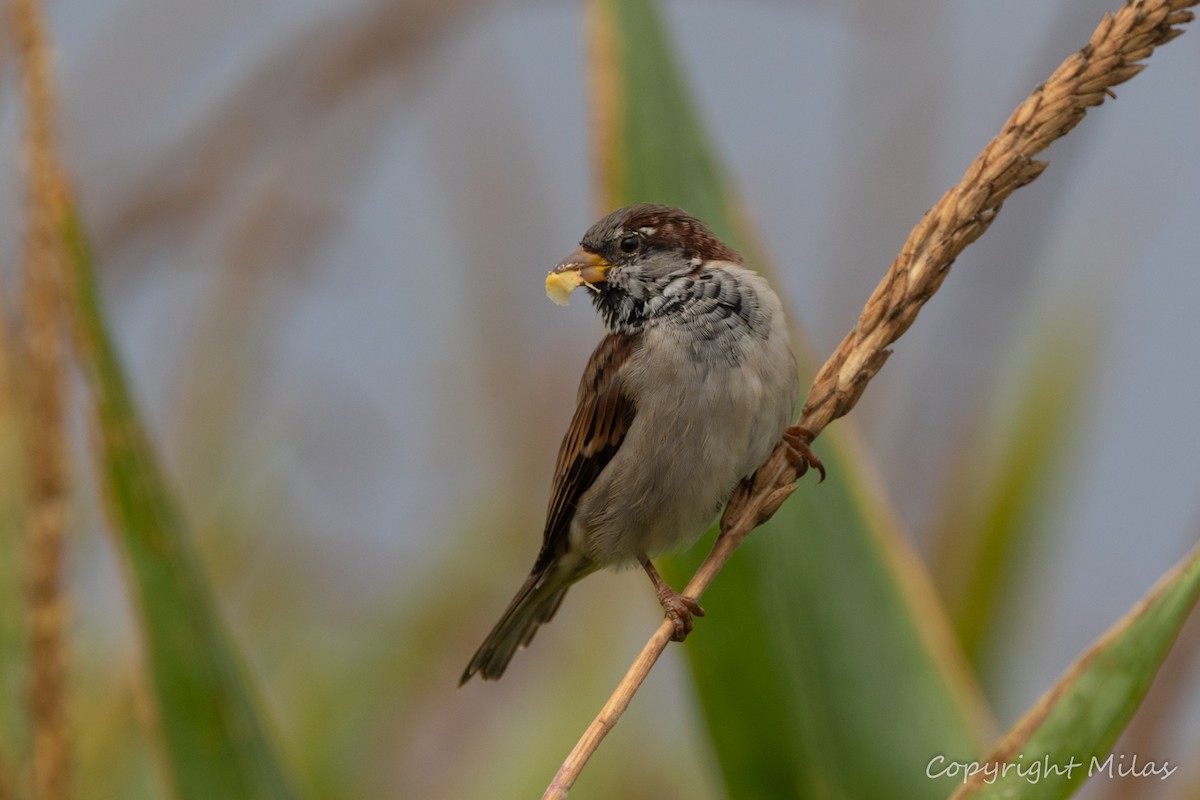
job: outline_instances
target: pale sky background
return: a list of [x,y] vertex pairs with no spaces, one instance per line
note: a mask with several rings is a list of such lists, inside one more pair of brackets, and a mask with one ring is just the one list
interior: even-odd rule
[[[569,416],[578,374],[600,330],[587,302],[562,310],[545,300],[541,280],[593,220],[580,6],[563,2],[414,2],[61,0],[48,4],[60,84],[62,147],[97,247],[110,319],[135,390],[215,568],[229,569],[235,629],[239,591],[299,558],[319,609],[334,603],[370,616],[384,603],[420,603],[447,549],[477,547],[501,521],[515,533],[463,582],[487,582],[480,632],[507,600],[536,553],[554,453]],[[852,416],[887,492],[911,537],[923,549],[959,445],[986,420],[990,402],[1054,318],[1099,309],[1096,364],[1043,526],[1051,533],[1029,553],[1027,591],[1014,601],[997,713],[1007,725],[1198,540],[1200,277],[1200,29],[1194,24],[1048,154],[1051,168],[1008,201],[995,225],[961,259]],[[953,182],[1022,98],[1086,40],[1111,0],[906,2],[667,2],[668,21],[701,110],[780,270],[776,280],[821,358],[837,344],[913,224]],[[19,256],[19,123],[11,53],[0,58],[0,257],[8,297]],[[95,536],[71,560],[85,624],[124,603],[107,545]],[[223,524],[252,532],[264,529],[222,547]],[[570,602],[600,602],[601,584]],[[548,635],[537,657],[553,659]],[[272,658],[250,656],[261,674]]]

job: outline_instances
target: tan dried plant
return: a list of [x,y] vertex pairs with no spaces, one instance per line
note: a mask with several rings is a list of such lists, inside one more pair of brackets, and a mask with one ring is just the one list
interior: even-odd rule
[[63,543],[68,505],[68,455],[63,423],[65,346],[63,321],[61,228],[66,206],[61,173],[54,147],[55,119],[51,59],[38,0],[15,0],[12,6],[12,28],[22,69],[22,89],[27,112],[26,139],[29,211],[26,234],[22,337],[28,418],[24,437],[29,479],[25,543],[27,551],[26,597],[29,622],[31,747],[33,796],[39,800],[58,800],[67,796],[69,750],[65,692],[66,674],[65,633],[67,605],[61,583]]

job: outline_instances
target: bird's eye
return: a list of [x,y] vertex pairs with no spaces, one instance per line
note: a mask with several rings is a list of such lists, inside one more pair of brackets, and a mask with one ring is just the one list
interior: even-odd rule
[[628,235],[620,240],[619,245],[621,251],[627,254],[631,254],[637,251],[640,245],[640,238],[635,235]]

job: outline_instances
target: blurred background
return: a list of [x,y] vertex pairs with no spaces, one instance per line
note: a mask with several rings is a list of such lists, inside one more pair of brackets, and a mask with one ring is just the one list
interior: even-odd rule
[[[543,276],[604,210],[594,207],[581,7],[577,3],[416,0],[212,0],[57,0],[46,5],[56,56],[61,149],[95,245],[111,327],[164,465],[183,501],[224,612],[289,759],[312,797],[518,797],[539,793],[660,617],[641,573],[602,574],[584,581],[501,682],[455,688],[461,669],[517,588],[536,555],[555,452],[571,414],[579,373],[602,328],[586,301],[561,310],[543,297]],[[1041,474],[992,639],[981,647],[983,683],[1003,729],[1197,541],[1200,519],[1198,402],[1200,157],[1200,32],[1193,27],[1049,153],[1050,170],[1012,198],[989,233],[967,251],[850,418],[836,424],[861,433],[863,468],[876,476],[911,541],[935,564],[988,458],[1022,432],[1006,427],[1007,396],[1049,351],[1070,404],[1050,433],[1053,469]],[[774,261],[773,277],[819,360],[835,347],[910,230],[1035,85],[1083,43],[1113,0],[1011,0],[1005,4],[677,0],[663,9],[701,111]],[[161,797],[166,792],[140,721],[147,712],[128,597],[87,472],[77,470],[79,535],[69,541],[75,725],[87,797]],[[578,797],[720,797],[722,790],[677,647],[671,648],[577,787]],[[0,263],[10,307],[21,261],[23,188],[17,67],[9,47],[0,51]],[[1176,797],[1200,784],[1196,753],[1200,696],[1177,677],[1169,735],[1145,756],[1185,763],[1166,787],[1138,785],[1143,797]],[[1188,629],[1168,668],[1185,675],[1198,632]],[[1083,797],[1113,791],[1094,782]]]

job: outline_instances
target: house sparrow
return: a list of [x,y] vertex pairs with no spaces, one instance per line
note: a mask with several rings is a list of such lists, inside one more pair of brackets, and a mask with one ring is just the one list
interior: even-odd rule
[[[577,408],[558,455],[541,550],[529,576],[461,676],[460,686],[478,672],[485,679],[499,679],[518,647],[529,644],[538,627],[552,618],[570,585],[602,567],[641,564],[653,582],[659,600],[675,627],[673,639],[682,640],[692,628],[692,615],[704,615],[696,600],[677,593],[659,575],[649,559],[693,544],[706,531],[741,481],[754,474],[784,435],[796,404],[798,378],[780,301],[764,279],[743,266],[742,258],[688,213],[667,206],[645,203],[616,210],[589,228],[578,248],[548,274],[546,288],[550,298],[563,305],[576,287],[586,286],[609,332],[590,357],[578,391]],[[792,430],[792,445],[807,462],[820,469],[819,462]]]

